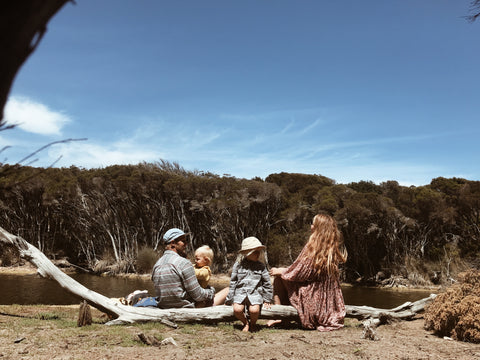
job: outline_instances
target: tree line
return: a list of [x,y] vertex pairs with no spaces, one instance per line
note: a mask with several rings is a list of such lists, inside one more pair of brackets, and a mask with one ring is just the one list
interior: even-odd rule
[[340,185],[325,176],[289,173],[270,174],[266,179],[255,178],[250,180],[197,171],[187,171],[177,164],[161,161],[134,165],[117,165],[99,169],[59,168],[40,168],[6,165],[0,166],[0,226],[26,239],[50,257],[67,257],[71,263],[91,269],[100,261],[108,258],[126,272],[138,271],[138,254],[146,249],[161,254],[163,233],[170,227],[180,227],[191,234],[191,250],[203,244],[209,245],[216,252],[214,271],[229,271],[244,236],[256,236],[266,245],[269,266],[286,265],[293,261],[307,240],[313,216],[321,211],[335,217],[342,232],[349,257],[343,268],[343,276],[346,281],[373,279],[379,276],[400,276],[419,283],[449,278],[458,266],[465,262],[474,265],[480,249],[480,182],[457,178],[435,178],[429,185],[404,187],[392,180],[378,184],[366,181]]

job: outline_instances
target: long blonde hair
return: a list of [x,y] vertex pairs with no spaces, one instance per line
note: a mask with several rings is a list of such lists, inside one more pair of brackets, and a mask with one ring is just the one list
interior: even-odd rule
[[347,256],[347,252],[343,245],[342,236],[336,222],[331,216],[324,214],[317,214],[314,218],[312,231],[305,249],[305,256],[312,259],[314,268],[319,272],[317,273],[326,272],[330,275],[338,272],[338,264],[346,262]]

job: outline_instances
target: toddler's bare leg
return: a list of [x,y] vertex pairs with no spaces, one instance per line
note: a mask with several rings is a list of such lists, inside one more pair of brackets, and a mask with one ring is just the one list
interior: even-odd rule
[[249,326],[248,321],[245,316],[244,311],[245,305],[241,304],[234,303],[233,305],[233,309],[235,317],[239,320],[241,321],[244,326],[244,327],[242,330],[242,331],[247,332],[249,331]]
[[221,305],[223,305],[229,292],[229,288],[227,287],[226,287],[215,294],[214,299],[214,306]]
[[259,317],[260,313],[260,305],[250,305],[249,309],[250,321],[250,331],[256,331],[256,323]]

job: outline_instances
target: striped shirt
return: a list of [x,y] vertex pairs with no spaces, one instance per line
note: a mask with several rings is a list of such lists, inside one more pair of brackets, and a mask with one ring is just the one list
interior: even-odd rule
[[182,257],[175,252],[170,250],[166,250],[161,258],[155,264],[153,270],[152,277],[158,302],[158,307],[163,308],[171,308],[194,307],[196,302],[205,301],[212,301],[214,296],[215,290],[211,287],[204,289],[198,283],[193,266],[188,260]]

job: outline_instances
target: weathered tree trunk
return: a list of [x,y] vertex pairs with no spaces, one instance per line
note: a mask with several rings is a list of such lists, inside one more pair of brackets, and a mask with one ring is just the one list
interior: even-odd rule
[[[29,261],[37,267],[39,275],[55,280],[63,288],[101,311],[110,315],[115,319],[107,323],[109,325],[126,323],[154,321],[163,323],[169,326],[176,327],[175,322],[207,322],[230,321],[235,320],[231,306],[218,306],[206,308],[190,309],[163,309],[134,307],[123,305],[105,296],[88,289],[64,273],[51,262],[42,252],[22,238],[11,234],[0,227],[0,242],[17,249],[21,257]],[[433,299],[435,295],[431,296],[413,303],[408,302],[394,309],[381,309],[364,306],[347,306],[347,316],[360,319],[374,319],[374,325],[382,324],[387,319],[410,319],[423,310],[426,304]],[[270,309],[262,309],[261,318],[266,319],[299,320],[297,310],[291,306],[275,305]]]

